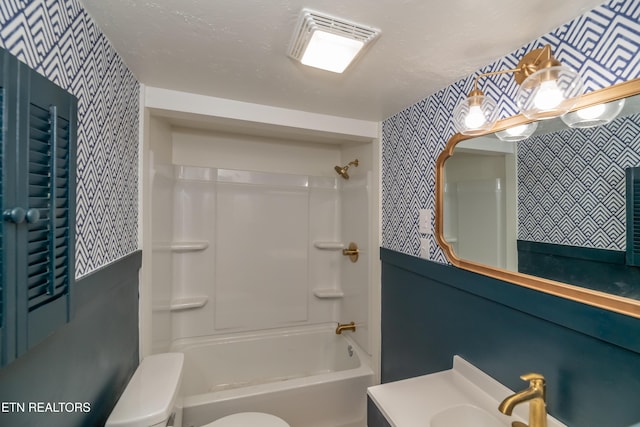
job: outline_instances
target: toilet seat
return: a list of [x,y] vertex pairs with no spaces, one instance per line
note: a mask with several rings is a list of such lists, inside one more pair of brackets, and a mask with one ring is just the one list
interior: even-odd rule
[[260,427],[290,427],[289,424],[280,418],[270,414],[255,412],[246,412],[229,415],[219,419],[202,427],[253,427],[251,426]]

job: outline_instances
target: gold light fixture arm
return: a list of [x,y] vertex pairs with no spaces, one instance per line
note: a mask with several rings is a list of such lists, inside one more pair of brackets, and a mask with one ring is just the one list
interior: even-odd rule
[[519,68],[515,68],[513,69],[503,70],[492,72],[479,74],[474,80],[474,85],[473,89],[469,94],[468,96],[476,96],[483,95],[483,92],[478,89],[478,82],[480,78],[489,76],[494,75],[496,75],[508,73],[515,73],[521,70]]
[[526,54],[519,62],[516,68],[479,74],[474,80],[473,90],[469,93],[468,97],[475,96],[479,96],[484,95],[482,91],[478,89],[478,83],[480,78],[496,75],[510,73],[514,73],[514,78],[519,85],[529,76],[542,68],[561,65],[561,63],[552,56],[550,45],[547,45],[543,48],[536,49]]
[[562,64],[552,56],[550,45],[547,45],[543,48],[536,49],[526,54],[519,62],[514,77],[514,78],[519,85],[530,76],[539,70],[555,66],[559,66]]

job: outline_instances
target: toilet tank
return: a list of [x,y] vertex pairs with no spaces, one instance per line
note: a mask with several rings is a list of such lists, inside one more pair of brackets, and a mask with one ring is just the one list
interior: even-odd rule
[[106,422],[105,427],[148,427],[158,425],[165,425],[174,411],[180,388],[184,359],[184,353],[163,353],[145,357],[135,372]]

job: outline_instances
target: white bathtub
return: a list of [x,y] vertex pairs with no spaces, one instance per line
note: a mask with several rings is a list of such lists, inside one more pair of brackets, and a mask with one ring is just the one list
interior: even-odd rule
[[171,350],[186,354],[182,386],[184,427],[197,427],[231,413],[247,411],[267,412],[281,417],[293,427],[366,427],[366,388],[375,383],[374,374],[368,363],[369,358],[349,336],[350,331],[335,335],[335,324],[330,326],[283,329],[225,337],[186,339],[175,342]]

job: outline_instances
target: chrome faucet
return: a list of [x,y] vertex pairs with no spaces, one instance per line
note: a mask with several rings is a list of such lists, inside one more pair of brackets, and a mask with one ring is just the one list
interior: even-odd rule
[[498,407],[499,411],[506,415],[511,415],[515,406],[521,403],[529,402],[529,422],[528,426],[525,424],[517,421],[512,423],[512,427],[547,427],[547,417],[545,396],[546,394],[545,380],[542,375],[534,373],[531,373],[520,376],[523,381],[529,381],[529,388],[509,396],[502,401]]

